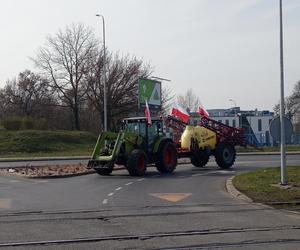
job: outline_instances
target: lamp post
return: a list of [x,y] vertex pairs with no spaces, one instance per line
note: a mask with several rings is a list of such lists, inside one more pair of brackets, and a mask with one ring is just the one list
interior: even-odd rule
[[103,62],[104,79],[104,113],[104,131],[107,131],[107,101],[106,84],[106,54],[105,37],[105,23],[104,16],[100,14],[96,14],[96,16],[101,18],[102,20],[103,42],[103,56],[104,64]]
[[281,185],[286,185],[288,181],[287,179],[286,160],[286,154],[285,149],[286,151],[285,138],[285,129],[284,116],[285,112],[284,93],[284,70],[283,49],[283,31],[282,4],[282,0],[279,0],[279,6],[280,26],[280,114],[281,134]]

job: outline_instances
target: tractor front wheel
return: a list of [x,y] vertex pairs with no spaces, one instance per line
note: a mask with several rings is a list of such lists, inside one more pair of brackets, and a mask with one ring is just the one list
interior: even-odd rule
[[164,173],[172,173],[175,169],[177,165],[177,153],[175,145],[170,141],[162,141],[157,153],[157,159],[156,166],[159,172]]
[[98,174],[103,176],[107,176],[111,174],[113,170],[113,165],[115,164],[107,163],[102,167],[100,168],[95,168],[95,170],[97,173]]
[[128,158],[127,164],[126,167],[128,171],[131,176],[141,176],[145,175],[147,163],[147,158],[145,152],[141,150],[137,149],[136,149],[132,151]]
[[215,158],[217,163],[220,168],[227,169],[231,167],[234,163],[236,156],[236,152],[234,146],[229,143],[223,141],[223,142],[218,143],[217,147],[215,151]]

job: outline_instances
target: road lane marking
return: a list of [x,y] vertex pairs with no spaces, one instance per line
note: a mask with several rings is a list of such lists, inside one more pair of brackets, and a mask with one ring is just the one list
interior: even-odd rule
[[107,204],[108,202],[107,198],[106,200],[105,198],[102,202],[102,204]]
[[50,181],[47,180],[38,180],[40,181],[36,181],[36,183],[46,183]]
[[192,193],[150,193],[148,194],[154,197],[169,201],[170,202],[177,202],[182,200],[192,195]]
[[198,176],[202,176],[208,174],[206,173],[198,173],[196,174],[192,174],[193,177]]
[[20,180],[10,180],[11,183],[16,183],[20,182]]
[[113,191],[112,193],[110,193],[106,196],[113,196],[114,195]]
[[129,183],[124,184],[127,186],[133,184],[133,182],[129,182]]
[[1,199],[0,197],[0,209],[10,209],[11,207],[11,199]]
[[136,180],[139,182],[145,180],[145,178],[141,178],[141,179]]
[[119,187],[114,190],[117,191],[118,191],[122,189],[122,187]]

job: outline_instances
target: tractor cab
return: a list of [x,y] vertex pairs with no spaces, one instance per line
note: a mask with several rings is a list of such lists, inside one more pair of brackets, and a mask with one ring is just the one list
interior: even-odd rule
[[92,157],[88,164],[88,168],[93,168],[99,175],[109,175],[113,170],[115,164],[124,165],[131,176],[140,176],[144,175],[147,167],[147,165],[154,164],[160,173],[172,173],[176,167],[177,163],[177,152],[174,142],[169,138],[164,137],[163,132],[163,121],[159,118],[152,119],[152,124],[149,126],[145,117],[125,118],[122,123],[122,129],[118,133],[106,131],[101,133],[98,138]]
[[159,118],[153,118],[152,121],[152,125],[148,125],[147,123],[147,119],[144,117],[137,117],[133,118],[127,118],[123,120],[122,125],[122,129],[123,131],[133,133],[142,136],[148,146],[146,151],[150,151],[153,146],[153,145],[157,138],[159,138],[163,136],[163,124],[161,119]]

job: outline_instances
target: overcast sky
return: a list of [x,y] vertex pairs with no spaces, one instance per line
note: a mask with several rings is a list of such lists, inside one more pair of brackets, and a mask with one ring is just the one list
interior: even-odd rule
[[[4,86],[7,79],[11,79],[25,69],[36,71],[33,64],[29,58],[35,56],[39,47],[43,45],[47,35],[55,35],[60,28],[64,29],[66,25],[80,22],[94,28],[98,37],[102,37],[101,23],[99,18],[95,17],[96,12],[104,15],[106,24],[106,43],[109,50],[126,54],[136,55],[153,66],[155,76],[171,79],[171,83],[163,83],[173,89],[173,94],[181,94],[191,87],[207,109],[216,108],[228,108],[234,105],[228,100],[232,97],[242,109],[273,109],[274,104],[279,100],[280,73],[279,62],[279,0],[25,0],[0,0],[0,28],[1,32],[0,49],[0,87]],[[285,62],[285,94],[289,96],[295,83],[300,80],[300,0],[283,0],[284,10]]]

